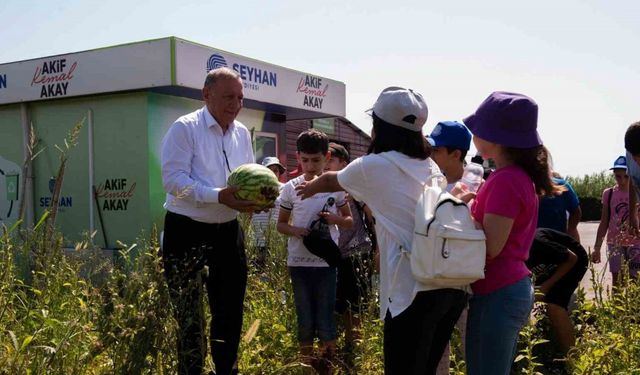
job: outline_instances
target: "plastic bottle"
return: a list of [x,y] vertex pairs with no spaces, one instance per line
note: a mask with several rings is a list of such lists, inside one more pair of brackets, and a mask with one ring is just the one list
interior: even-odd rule
[[463,190],[470,192],[477,192],[482,180],[484,174],[484,170],[483,166],[474,162],[470,162],[465,168],[460,182],[463,186]]

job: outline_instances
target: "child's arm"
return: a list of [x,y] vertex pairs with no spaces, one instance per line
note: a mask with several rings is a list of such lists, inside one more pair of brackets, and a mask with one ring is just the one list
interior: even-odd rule
[[289,220],[292,212],[283,208],[280,208],[280,212],[278,218],[277,227],[277,231],[283,234],[294,237],[301,238],[308,235],[308,229],[304,228],[291,226],[289,223]]
[[339,215],[328,212],[321,212],[317,215],[324,217],[328,224],[334,224],[341,228],[346,229],[350,229],[353,225],[353,220],[349,204],[345,204],[339,208]]
[[[594,248],[591,257],[592,262],[597,263],[601,262],[601,249],[602,243],[605,237],[607,230],[609,226],[609,209],[608,204],[604,203],[609,199],[604,197],[603,193],[601,216],[600,222],[598,226]],[[612,194],[612,190],[607,190],[609,192],[604,194]]]
[[575,240],[579,242],[580,238],[579,233],[577,228],[582,216],[582,211],[580,206],[577,206],[574,210],[570,212],[569,217],[567,223],[567,233],[572,236]]
[[316,179],[309,181],[304,181],[297,185],[295,189],[297,195],[303,199],[308,198],[317,193],[324,192],[335,192],[344,190],[338,182],[337,176],[337,172],[329,171],[330,172],[325,172]]
[[546,295],[546,294],[557,281],[558,281],[567,273],[573,268],[576,263],[578,258],[576,254],[572,251],[568,250],[567,258],[564,262],[559,264],[556,270],[551,277],[544,282],[538,287],[539,291]]

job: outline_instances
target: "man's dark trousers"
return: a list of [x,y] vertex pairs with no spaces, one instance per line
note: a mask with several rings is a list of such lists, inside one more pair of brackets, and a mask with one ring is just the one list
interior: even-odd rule
[[[166,212],[162,250],[165,274],[178,327],[178,358],[179,374],[201,374],[206,352],[206,338],[204,334],[203,291],[203,284],[206,284],[210,310],[212,314],[210,337],[212,356],[218,375],[229,375],[236,361],[243,319],[243,303],[247,280],[247,268],[244,245],[244,236],[237,220],[219,224],[209,224],[195,221],[187,216]],[[208,276],[204,271],[204,265],[208,266]]]

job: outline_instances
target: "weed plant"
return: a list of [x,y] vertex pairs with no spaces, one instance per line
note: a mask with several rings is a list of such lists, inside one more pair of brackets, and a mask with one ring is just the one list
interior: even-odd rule
[[[0,236],[0,374],[176,374],[175,343],[176,331],[163,272],[157,233],[142,236],[134,245],[121,245],[121,250],[113,256],[105,256],[103,250],[93,247],[89,235],[72,249],[62,249],[63,239],[58,232],[51,238],[47,237],[46,225],[41,223],[32,230],[6,229]],[[592,271],[596,295],[589,301],[580,293],[573,316],[576,325],[577,343],[566,360],[553,352],[553,339],[540,305],[528,326],[522,331],[513,374],[640,374],[640,284],[631,280],[624,280],[624,287],[614,294],[603,286],[601,276]],[[266,266],[259,268],[250,263],[239,364],[243,374],[314,374],[314,370],[302,364],[298,357],[295,308],[286,263],[286,240],[272,229]],[[362,314],[362,336],[353,352],[353,360],[347,364],[338,355],[335,374],[383,374],[382,327],[376,303],[371,303]],[[464,359],[458,333],[452,337],[451,374],[464,374]],[[253,232],[244,219],[248,260],[256,259]],[[338,350],[343,346],[343,335],[338,338]],[[212,369],[211,359],[207,356],[207,368]],[[375,290],[372,301],[378,301]]]

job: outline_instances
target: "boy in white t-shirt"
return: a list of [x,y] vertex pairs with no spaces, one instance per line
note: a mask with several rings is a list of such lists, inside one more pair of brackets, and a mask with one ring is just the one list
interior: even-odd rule
[[349,228],[353,223],[349,206],[346,202],[345,192],[322,193],[304,201],[296,195],[295,187],[303,182],[312,180],[323,173],[326,164],[330,157],[328,150],[329,139],[325,134],[313,128],[300,134],[297,140],[297,158],[304,174],[284,184],[280,197],[280,210],[277,227],[279,232],[289,236],[287,264],[289,268],[296,306],[300,351],[304,361],[313,364],[320,364],[313,354],[313,339],[319,337],[321,356],[324,365],[331,360],[335,351],[336,329],[334,310],[336,298],[336,268],[330,266],[321,258],[311,253],[304,245],[303,238],[309,234],[309,225],[322,215],[327,221],[332,239],[337,245],[339,236],[338,227]]

